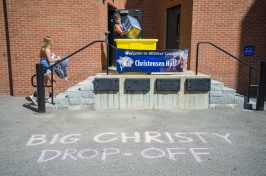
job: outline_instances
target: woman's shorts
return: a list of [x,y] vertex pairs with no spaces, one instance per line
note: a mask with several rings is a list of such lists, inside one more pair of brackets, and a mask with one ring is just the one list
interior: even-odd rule
[[49,68],[48,70],[47,68],[46,73],[44,73],[44,75],[48,75],[51,74],[51,70]]

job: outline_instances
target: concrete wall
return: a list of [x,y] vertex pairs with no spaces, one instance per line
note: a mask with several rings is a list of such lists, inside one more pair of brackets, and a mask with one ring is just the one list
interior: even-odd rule
[[[193,73],[185,73],[187,74],[173,75],[122,75],[109,75],[108,78],[119,78],[119,91],[94,91],[95,95],[95,102],[94,109],[115,109],[119,110],[130,109],[207,109],[209,106],[209,91],[185,91],[185,80],[188,78],[210,78],[206,75],[199,75],[197,76]],[[150,91],[126,91],[124,87],[124,83],[126,78],[150,78]],[[155,88],[155,84],[156,78],[180,78],[181,82],[180,91],[157,91]],[[102,74],[97,74],[94,78],[106,78],[106,74],[104,73]]]

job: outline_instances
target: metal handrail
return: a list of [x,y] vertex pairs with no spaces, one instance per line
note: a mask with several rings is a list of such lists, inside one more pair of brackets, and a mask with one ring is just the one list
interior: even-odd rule
[[251,87],[250,83],[251,77],[251,73],[252,69],[258,72],[259,74],[259,70],[257,69],[245,62],[233,55],[221,48],[214,44],[210,42],[199,42],[197,43],[196,58],[196,76],[198,73],[198,59],[199,45],[202,44],[209,44],[223,52],[237,60],[241,63],[249,67],[249,73],[248,88],[248,97],[247,99],[249,100],[247,100],[249,103],[250,95],[250,87]]
[[[61,59],[48,67],[44,69],[44,73],[49,69],[53,70],[53,67],[58,64],[62,62],[67,59],[83,50],[92,45],[95,43],[101,42],[99,43],[106,42],[107,42],[107,34],[105,34],[106,36],[105,40],[96,40],[85,46],[69,55],[62,59]],[[52,91],[51,94],[52,92],[52,104],[54,104],[53,95],[54,95],[53,84],[53,71],[51,71],[51,85],[45,85],[45,87],[51,87]],[[31,78],[31,83],[33,87],[37,87],[37,85],[34,85],[34,81],[33,80],[35,76],[36,78],[36,74],[34,74]]]

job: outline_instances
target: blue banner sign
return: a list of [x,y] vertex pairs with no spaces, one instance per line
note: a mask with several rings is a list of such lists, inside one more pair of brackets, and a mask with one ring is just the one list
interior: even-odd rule
[[254,46],[245,46],[244,49],[244,56],[254,56]]
[[185,72],[187,69],[188,49],[180,50],[179,49],[173,50],[134,50],[120,49],[116,49],[116,64],[117,72]]

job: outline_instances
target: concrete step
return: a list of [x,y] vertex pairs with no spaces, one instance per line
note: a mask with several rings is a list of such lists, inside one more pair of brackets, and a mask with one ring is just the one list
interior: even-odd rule
[[224,86],[224,83],[214,80],[211,80],[211,91],[216,91],[223,90]]
[[54,98],[55,105],[52,104],[48,102],[46,104],[46,108],[52,110],[65,110],[63,109],[72,110],[91,109],[93,109],[93,104],[94,106],[95,101],[94,99],[95,95],[93,91],[94,90],[93,83],[94,77],[90,77],[88,78],[82,82],[80,82],[66,90],[65,92],[61,93]]
[[244,108],[244,96],[237,94],[235,90],[227,87],[225,87],[223,83],[215,80],[211,80],[210,102],[209,107],[210,108],[232,108],[230,109],[239,108]]
[[93,91],[94,90],[94,86],[91,80],[86,80],[80,83],[80,90],[83,91]]
[[237,109],[235,108],[243,109],[244,108],[243,105],[239,104],[209,104],[209,108],[212,109]]
[[244,104],[245,102],[245,96],[241,95],[236,93],[235,96],[235,104]]
[[54,103],[58,105],[69,105],[69,103],[68,96],[66,92],[65,92],[61,94],[60,94],[54,98]]
[[66,105],[54,104],[54,105],[50,103],[46,103],[46,110],[81,110],[88,109],[93,110],[93,106],[91,105],[86,105],[82,104],[78,105]]
[[80,85],[76,85],[68,89],[67,90],[67,94],[68,98],[78,98],[82,97],[80,89]]

